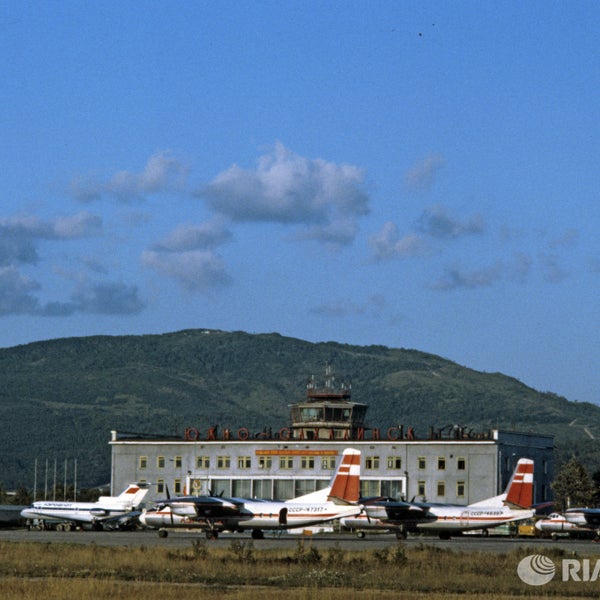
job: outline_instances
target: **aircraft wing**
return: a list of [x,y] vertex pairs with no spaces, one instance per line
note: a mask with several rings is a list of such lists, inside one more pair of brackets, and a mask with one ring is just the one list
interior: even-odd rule
[[364,510],[368,517],[378,518],[386,522],[398,524],[408,524],[413,523],[428,522],[436,518],[430,511],[430,507],[426,504],[410,502],[386,500],[376,500],[364,503]]
[[224,518],[239,515],[243,513],[243,501],[211,496],[199,496],[197,497],[181,497],[169,499],[160,503],[160,508],[170,507],[173,515],[186,516],[191,518],[206,519]]

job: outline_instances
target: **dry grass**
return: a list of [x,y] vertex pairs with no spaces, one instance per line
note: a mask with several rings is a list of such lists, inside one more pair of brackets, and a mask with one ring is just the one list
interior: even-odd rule
[[[409,553],[402,544],[393,544],[383,551],[343,551],[338,548],[322,551],[308,543],[299,542],[294,550],[257,550],[251,541],[233,542],[228,550],[213,548],[200,539],[184,550],[170,550],[160,546],[132,548],[115,548],[60,544],[0,543],[0,597],[6,600],[29,598],[98,600],[120,598],[143,598],[147,600],[163,600],[220,596],[231,600],[280,599],[285,588],[286,600],[312,599],[327,600],[381,600],[411,598],[432,600],[457,598],[484,599],[552,597],[561,598],[596,598],[599,583],[584,583],[553,581],[541,589],[528,586],[520,581],[516,574],[516,566],[521,558],[534,552],[526,547],[510,554],[462,553],[425,547],[411,548]],[[554,560],[561,558],[560,552],[554,551]]]

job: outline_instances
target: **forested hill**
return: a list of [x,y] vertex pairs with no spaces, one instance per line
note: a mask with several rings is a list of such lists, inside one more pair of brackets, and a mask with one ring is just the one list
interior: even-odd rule
[[110,481],[110,430],[180,436],[189,425],[204,430],[215,424],[231,428],[246,427],[255,432],[269,426],[276,430],[289,423],[289,404],[305,399],[306,383],[312,375],[322,382],[326,364],[332,364],[337,381],[352,384],[352,400],[369,404],[368,424],[383,430],[393,424],[412,426],[418,435],[426,436],[430,426],[437,428],[457,424],[477,430],[496,428],[538,432],[555,435],[558,463],[574,454],[593,472],[600,466],[600,406],[571,402],[552,393],[540,393],[505,375],[473,371],[437,356],[417,351],[376,346],[361,347],[336,343],[312,343],[275,334],[253,334],[207,330],[189,330],[161,335],[70,338],[35,343],[0,350],[0,484],[5,488],[32,487],[35,459],[39,465],[77,459],[79,486],[90,486]]

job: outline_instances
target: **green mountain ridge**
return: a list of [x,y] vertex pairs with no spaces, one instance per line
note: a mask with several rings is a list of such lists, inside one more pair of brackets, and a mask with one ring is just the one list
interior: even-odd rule
[[589,403],[572,402],[553,393],[535,391],[515,379],[499,373],[481,373],[436,356],[415,350],[389,348],[382,346],[355,346],[334,342],[312,343],[275,334],[254,334],[196,329],[158,335],[81,337],[50,340],[0,350],[0,429],[3,441],[0,459],[0,484],[6,488],[33,487],[35,460],[40,481],[40,465],[77,459],[79,487],[96,485],[110,480],[110,430],[129,431],[182,437],[186,427],[193,426],[205,433],[211,425],[234,429],[244,426],[253,432],[272,427],[274,431],[289,424],[289,404],[305,399],[306,384],[312,375],[321,383],[326,363],[332,365],[337,382],[351,383],[353,401],[369,404],[368,424],[384,431],[392,425],[412,426],[419,437],[426,437],[431,426],[436,429],[457,424],[478,431],[494,428],[537,432],[555,436],[557,464],[576,456],[591,471],[597,470],[600,456],[600,407]]

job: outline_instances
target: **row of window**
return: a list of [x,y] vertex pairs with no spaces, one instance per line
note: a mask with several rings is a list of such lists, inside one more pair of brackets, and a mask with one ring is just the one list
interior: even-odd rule
[[[250,496],[252,493],[250,489],[245,490],[245,486],[252,486],[250,479],[245,481],[223,482],[213,482],[228,487],[232,482],[234,490],[227,489],[227,492],[242,496],[245,495]],[[362,491],[364,495],[377,495],[382,492],[379,488],[380,482],[366,482],[362,482],[364,489]],[[442,498],[446,496],[446,481],[437,481],[435,485],[435,490],[437,498]],[[184,484],[181,479],[175,479],[173,484],[175,494],[190,493],[197,490],[184,490],[183,486]],[[466,486],[465,481],[457,481],[455,490],[457,498],[464,498],[466,493]],[[427,498],[427,487],[425,481],[417,481],[417,496],[420,498]],[[284,490],[290,494],[286,497],[293,497],[293,493],[299,495],[315,490],[315,482],[307,482],[313,485],[307,489]],[[281,487],[287,485],[297,488],[301,485],[308,486],[306,481],[295,482],[293,481],[285,481],[283,482],[274,482]],[[159,495],[165,493],[165,481],[162,479],[157,479],[157,491]],[[261,493],[254,490],[254,496],[264,496],[268,495],[269,490],[264,490],[265,493]],[[280,496],[284,492],[283,488],[276,491],[275,496]],[[272,480],[260,483],[272,485]],[[396,492],[396,496],[400,490],[395,488],[391,493]],[[325,485],[325,482],[318,482],[319,485]],[[368,489],[369,484],[375,487]],[[224,489],[220,489],[217,491],[224,491]],[[397,481],[395,485],[400,485]]]
[[[291,470],[296,468],[293,456],[282,455],[278,457],[279,470]],[[380,466],[380,456],[365,456],[365,470],[378,470]],[[224,455],[216,457],[215,469],[231,469],[231,456]],[[237,460],[237,470],[243,470],[252,469],[252,456],[239,456]],[[300,469],[316,469],[315,456],[300,456]],[[397,456],[387,456],[387,470],[400,470],[402,466],[402,458]],[[197,456],[195,460],[195,469],[211,469],[211,461],[209,456]],[[322,456],[320,465],[322,470],[331,470],[335,468],[336,456]],[[273,456],[258,456],[258,469],[271,469],[273,465]],[[437,458],[437,470],[446,470],[447,461],[446,457],[441,456]],[[417,466],[419,470],[427,470],[427,457],[417,457]],[[456,467],[458,471],[466,470],[466,459],[459,456],[456,460]],[[183,468],[183,456],[175,456],[174,459],[169,459],[177,469]],[[148,456],[139,456],[139,469],[148,469]],[[166,460],[165,456],[158,456],[156,460],[157,468],[161,469],[165,468]]]

